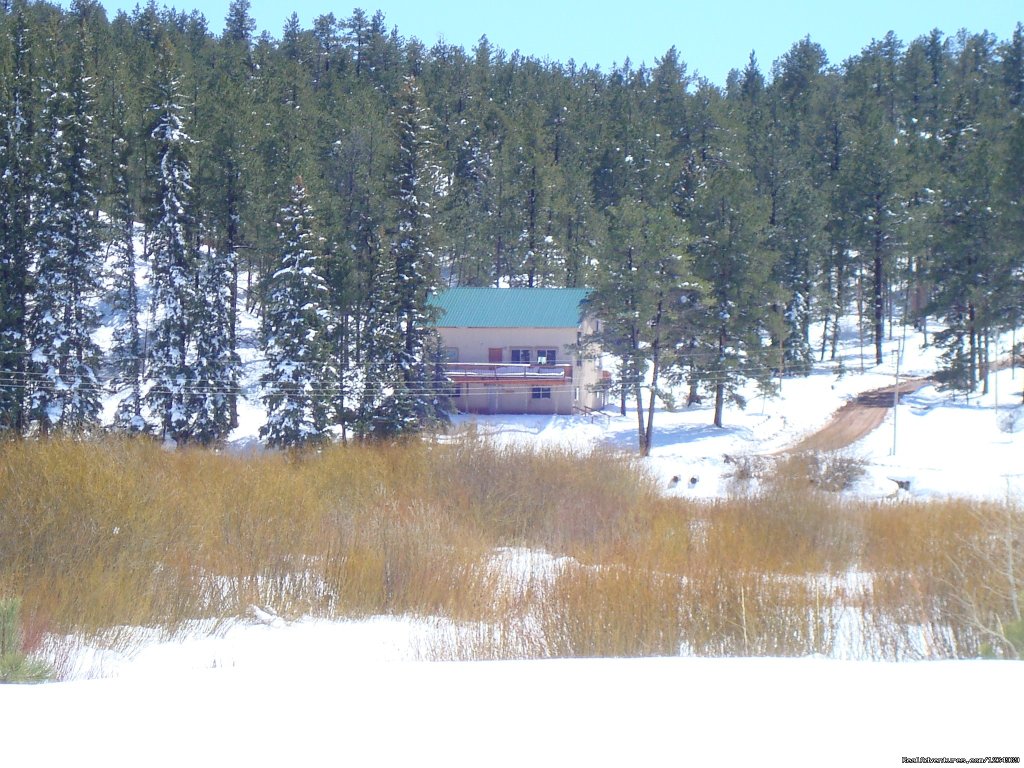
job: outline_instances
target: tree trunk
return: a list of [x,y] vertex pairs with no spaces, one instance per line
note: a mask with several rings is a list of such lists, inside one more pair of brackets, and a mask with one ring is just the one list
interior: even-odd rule
[[654,319],[654,327],[655,333],[651,348],[652,375],[648,407],[646,428],[644,432],[644,444],[641,451],[641,456],[649,456],[653,441],[653,420],[660,373],[660,325],[663,309],[663,300],[659,298]]
[[831,320],[831,314],[830,312],[826,307],[823,319],[823,325],[819,358],[819,362],[824,362],[829,336],[829,327]]
[[620,415],[625,416],[627,415],[627,395],[625,386],[623,385],[620,389]]
[[713,426],[723,428],[723,423],[724,399],[725,387],[723,382],[718,382],[715,387],[715,400]]
[[985,395],[989,394],[989,376],[991,363],[990,362],[990,336],[987,330],[983,332],[982,350],[981,348],[982,363],[981,367],[982,377],[982,394]]
[[976,319],[976,314],[974,305],[972,303],[968,305],[969,357],[968,361],[969,369],[969,391],[972,392],[976,391],[978,374],[978,360],[979,356],[976,327],[975,323]]
[[645,413],[641,383],[638,375],[634,381],[634,393],[638,423],[638,449],[641,457],[646,457],[649,452],[649,445],[646,434],[644,417]]
[[689,407],[695,404],[699,404],[701,400],[698,387],[698,381],[694,376],[689,383],[689,391],[687,401],[687,406]]
[[844,264],[841,258],[837,262],[835,292],[835,302],[833,308],[833,314],[835,315],[830,346],[830,360],[835,362],[838,352],[838,348],[840,332],[840,321],[844,313],[844,302],[845,298],[844,283],[845,275]]

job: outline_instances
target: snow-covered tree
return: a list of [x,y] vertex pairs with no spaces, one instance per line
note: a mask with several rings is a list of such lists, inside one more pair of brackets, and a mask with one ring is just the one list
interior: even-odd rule
[[165,439],[181,442],[189,438],[191,429],[190,394],[194,389],[194,374],[188,359],[190,337],[193,331],[190,311],[194,301],[194,256],[191,235],[193,219],[190,203],[191,172],[187,149],[192,141],[183,128],[177,81],[164,62],[154,83],[156,99],[151,108],[155,115],[151,136],[156,145],[155,185],[158,215],[150,240],[150,254],[152,261],[152,294],[157,322],[150,356],[148,375],[152,382],[145,398],[155,412],[158,430]]
[[112,289],[110,301],[114,322],[112,355],[112,376],[109,384],[115,394],[121,395],[114,417],[114,428],[129,432],[139,432],[145,428],[142,412],[142,350],[139,320],[139,299],[136,280],[136,256],[134,242],[134,211],[129,192],[128,174],[129,146],[124,134],[125,104],[120,98],[115,106],[118,126],[113,143],[113,152],[116,165],[113,182],[114,190],[110,218],[108,247],[112,260]]
[[101,390],[97,368],[99,349],[90,336],[100,322],[94,304],[99,288],[99,239],[95,210],[94,165],[91,159],[90,89],[80,52],[75,61],[67,90],[52,80],[43,87],[44,102],[41,122],[41,139],[46,150],[35,203],[35,242],[38,250],[35,274],[35,292],[29,320],[29,338],[31,375],[29,413],[43,435],[56,429],[75,431],[97,424]]
[[416,425],[415,410],[406,389],[402,366],[404,343],[394,299],[395,283],[394,262],[378,249],[378,256],[370,284],[371,288],[366,308],[365,329],[362,341],[362,386],[356,415],[355,430],[360,437],[395,435],[414,430]]
[[235,254],[216,250],[210,250],[204,253],[198,267],[198,282],[199,288],[195,310],[195,361],[193,367],[194,384],[190,410],[193,415],[192,439],[204,444],[211,444],[225,439],[232,428],[232,393],[237,389],[239,360],[232,343],[232,287],[234,276],[231,260]]
[[33,80],[31,76],[29,35],[23,9],[19,9],[14,16],[11,33],[12,59],[6,86],[0,93],[0,432],[21,432],[24,427],[24,385],[26,373],[26,330],[30,256],[30,202],[32,198]]
[[429,387],[427,344],[430,332],[427,299],[434,286],[436,267],[431,246],[431,223],[428,200],[434,192],[435,169],[430,160],[430,119],[421,101],[415,78],[408,77],[403,88],[395,117],[399,150],[393,170],[394,227],[390,232],[390,253],[385,255],[371,291],[365,361],[364,391],[361,408],[361,431],[365,434],[370,423],[375,435],[393,435],[417,431],[446,416]]
[[302,447],[326,440],[328,436],[328,414],[337,377],[331,352],[327,285],[322,275],[312,214],[303,183],[299,178],[293,187],[290,202],[282,209],[280,227],[281,255],[279,268],[270,279],[264,322],[263,345],[268,368],[261,380],[264,388],[263,400],[267,409],[267,421],[260,433],[270,446],[284,448]]

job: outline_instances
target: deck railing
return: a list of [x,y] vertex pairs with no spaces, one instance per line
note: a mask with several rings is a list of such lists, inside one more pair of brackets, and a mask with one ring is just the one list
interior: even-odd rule
[[547,381],[559,383],[573,380],[573,366],[568,364],[541,365],[535,364],[501,363],[458,363],[452,362],[445,365],[448,376],[455,382],[481,381],[504,382],[527,381]]

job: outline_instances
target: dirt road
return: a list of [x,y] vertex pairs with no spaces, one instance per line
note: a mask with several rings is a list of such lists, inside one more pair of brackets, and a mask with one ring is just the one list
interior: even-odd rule
[[[806,451],[835,451],[850,445],[881,425],[889,408],[893,405],[895,385],[859,394],[858,397],[837,410],[828,424],[816,433],[810,435],[786,452],[791,453]],[[899,396],[914,392],[931,382],[926,377],[899,382]]]

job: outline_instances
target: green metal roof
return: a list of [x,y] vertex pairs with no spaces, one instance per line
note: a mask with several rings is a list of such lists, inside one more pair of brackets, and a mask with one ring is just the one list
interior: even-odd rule
[[438,308],[437,327],[509,327],[562,328],[578,326],[581,318],[580,303],[588,296],[589,288],[450,288],[431,297],[430,304]]

